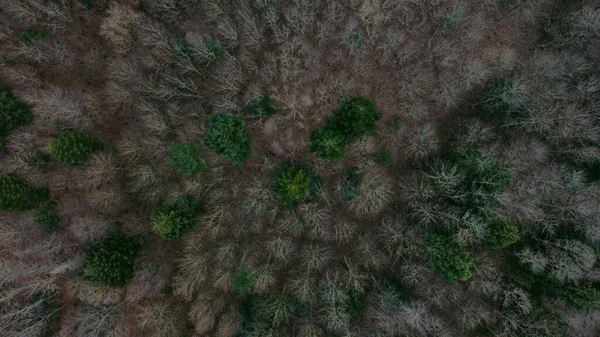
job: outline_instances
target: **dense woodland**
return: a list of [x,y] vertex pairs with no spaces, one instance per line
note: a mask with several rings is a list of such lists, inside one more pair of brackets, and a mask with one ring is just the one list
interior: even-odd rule
[[128,336],[189,337],[595,337],[600,336],[600,139],[600,2],[593,0],[0,0],[0,337],[124,337]]

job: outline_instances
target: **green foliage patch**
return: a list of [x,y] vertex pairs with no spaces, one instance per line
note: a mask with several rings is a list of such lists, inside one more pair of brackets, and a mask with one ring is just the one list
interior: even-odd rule
[[135,239],[116,234],[112,234],[100,242],[87,247],[84,254],[84,278],[96,285],[103,285],[111,288],[124,286],[134,277],[134,266],[135,258],[140,247]]
[[457,173],[457,180],[454,184],[453,196],[451,197],[452,201],[473,207],[482,206],[488,206],[496,203],[501,200],[501,194],[513,177],[509,171],[501,167],[497,161],[472,148],[463,148],[455,150],[448,154],[445,160],[446,164],[455,168]]
[[208,166],[205,161],[200,155],[200,145],[193,143],[179,143],[181,144],[176,144],[171,147],[170,152],[169,163],[175,165],[180,173],[186,177],[196,176],[208,170]]
[[302,163],[296,162],[292,162],[288,163],[284,163],[275,173],[275,178],[274,187],[277,199],[280,201],[285,208],[293,208],[300,202],[308,199],[316,194],[320,189],[320,181],[314,174],[311,168]]
[[56,211],[56,207],[57,203],[53,200],[49,200],[44,202],[37,207],[32,213],[32,219],[46,230],[49,231],[56,231],[59,227],[59,217]]
[[257,117],[269,116],[275,114],[276,112],[271,99],[270,96],[260,96],[255,98],[248,103],[246,107],[246,112],[252,116]]
[[363,178],[363,174],[361,170],[357,167],[352,167],[348,169],[348,170],[343,180],[339,183],[338,187],[337,192],[340,198],[345,201],[351,201],[358,200],[360,196],[360,190]]
[[386,151],[379,151],[374,154],[374,159],[375,163],[382,165],[390,165],[392,161],[392,159],[390,153]]
[[208,132],[204,139],[205,146],[220,155],[232,161],[239,166],[242,166],[245,161],[252,155],[252,151],[251,146],[252,140],[250,132],[245,128],[245,124],[242,118],[229,114],[214,114],[209,116],[208,121]]
[[337,109],[327,123],[327,127],[338,131],[345,136],[347,142],[357,140],[368,134],[375,134],[377,131],[377,121],[381,119],[382,115],[376,108],[373,101],[362,96],[357,96],[342,100],[339,110]]
[[346,158],[345,148],[346,144],[346,140],[343,134],[334,129],[324,128],[320,128],[313,131],[310,136],[310,140],[309,151],[315,153],[319,158],[327,160],[338,160]]
[[256,273],[251,271],[248,267],[242,265],[238,271],[232,283],[233,289],[237,291],[241,295],[246,295],[251,293],[253,289],[257,279]]
[[472,275],[472,270],[474,267],[474,261],[470,253],[463,248],[450,234],[442,232],[433,232],[427,235],[425,242],[425,248],[429,262],[433,267],[436,273],[443,278],[451,282],[464,281],[468,280]]
[[36,187],[32,185],[25,179],[15,174],[14,173],[0,175],[0,210],[15,211],[22,211],[31,209],[49,198],[50,190],[46,187]]
[[489,245],[495,248],[504,248],[510,245],[516,243],[520,239],[519,232],[518,228],[515,223],[509,220],[499,219],[494,219],[490,224],[490,229],[486,239]]
[[377,121],[381,118],[381,114],[376,108],[374,103],[370,100],[361,96],[343,98],[340,106],[327,121],[324,127],[314,130],[310,136],[310,140],[309,151],[315,153],[319,158],[329,160],[337,160],[346,158],[345,149],[346,145],[368,134],[375,134],[377,130]]
[[86,163],[91,157],[93,153],[104,149],[104,144],[97,138],[89,134],[73,131],[67,131],[62,133],[52,140],[48,147],[49,154],[58,161],[72,165],[80,165]]
[[44,33],[40,30],[33,28],[28,28],[24,30],[19,39],[25,44],[30,44],[35,41],[38,40],[42,39],[44,37]]
[[31,106],[13,94],[12,89],[4,82],[0,80],[0,149],[2,149],[9,134],[11,132],[21,126],[27,125],[32,122],[33,118]]
[[488,87],[483,94],[482,105],[485,112],[491,115],[501,116],[522,117],[526,116],[530,113],[527,108],[519,102],[516,83],[511,80],[507,80],[503,81],[500,81],[493,84]]
[[164,239],[178,239],[184,235],[199,222],[203,214],[203,209],[200,200],[190,197],[176,198],[164,204],[159,204],[155,209],[151,215],[152,231]]

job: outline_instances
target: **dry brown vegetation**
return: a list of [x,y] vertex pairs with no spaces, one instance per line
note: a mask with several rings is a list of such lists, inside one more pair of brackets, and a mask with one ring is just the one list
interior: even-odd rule
[[[0,152],[0,174],[17,173],[33,185],[49,187],[59,220],[58,230],[48,231],[32,220],[32,211],[0,211],[0,336],[217,336],[311,336],[597,337],[600,333],[600,67],[600,4],[591,0],[1,0],[0,5],[0,77],[33,111],[33,122],[12,130]],[[322,126],[346,98],[360,95],[372,100],[381,114],[376,134],[361,137],[347,146],[345,160],[321,160],[308,151],[310,132]],[[115,232],[135,238],[141,248],[135,259],[134,276],[125,287],[110,288],[92,284],[83,277],[85,249]],[[252,156],[239,166],[203,146],[210,114],[232,114],[241,118],[252,136]],[[151,214],[158,204],[188,197],[202,200],[203,214],[180,239],[164,240],[152,232]],[[48,143],[69,129],[98,137],[105,146],[83,165],[72,166],[47,158]],[[296,207],[283,207],[274,189],[274,173],[287,162],[301,162],[311,169],[319,190],[307,191]],[[170,162],[170,148],[179,143],[196,143],[210,170],[184,178]],[[262,97],[269,96],[276,114],[254,114],[246,107]],[[469,149],[474,162],[458,159],[455,149]],[[382,164],[375,159],[378,152],[389,152],[390,163]],[[349,170],[360,172],[360,184],[352,185]]]

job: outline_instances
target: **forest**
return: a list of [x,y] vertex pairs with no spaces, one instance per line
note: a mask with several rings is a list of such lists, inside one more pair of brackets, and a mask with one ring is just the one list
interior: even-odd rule
[[600,329],[600,0],[0,0],[0,337],[599,337]]

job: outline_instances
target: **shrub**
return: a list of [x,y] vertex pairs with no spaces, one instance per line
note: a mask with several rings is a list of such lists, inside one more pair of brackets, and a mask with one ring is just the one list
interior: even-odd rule
[[36,153],[29,155],[25,156],[24,160],[27,164],[37,168],[40,169],[46,169],[48,165],[52,160],[52,158],[49,154],[41,152],[36,152]]
[[347,172],[344,178],[340,183],[337,190],[339,196],[342,200],[347,201],[354,201],[359,199],[360,195],[360,190],[363,178],[363,174],[361,170],[357,167],[351,167]]
[[44,202],[36,209],[32,213],[32,219],[37,223],[41,225],[45,230],[49,231],[53,231],[58,229],[59,222],[59,218],[56,212],[56,201],[52,200],[47,200],[49,201]]
[[209,130],[204,139],[204,143],[208,148],[230,160],[240,166],[252,155],[251,142],[251,136],[248,130],[245,129],[245,125],[242,118],[229,114],[214,114],[209,116],[208,123]]
[[435,272],[443,278],[451,282],[455,282],[459,280],[464,281],[468,280],[472,275],[472,270],[474,266],[474,262],[471,254],[467,251],[455,240],[448,233],[440,232],[433,232],[426,237],[425,246],[429,263],[433,266]]
[[288,324],[296,309],[294,298],[282,293],[272,293],[263,295],[251,295],[243,299],[240,308],[243,319],[242,324],[242,330],[239,336],[289,336],[293,335]]
[[194,176],[199,174],[208,170],[208,166],[205,161],[200,155],[200,146],[193,143],[182,143],[171,146],[169,162],[177,167],[177,170],[186,177]]
[[7,84],[0,80],[0,149],[4,148],[5,141],[10,132],[21,126],[26,125],[31,123],[33,118],[32,113],[31,106],[13,94],[11,89]]
[[508,10],[509,10],[513,9],[517,7],[521,4],[521,0],[500,0],[500,5],[503,9]]
[[497,161],[471,148],[463,148],[451,152],[446,158],[446,163],[450,166],[454,166],[458,175],[458,181],[455,185],[457,190],[454,191],[454,195],[460,197],[454,197],[453,201],[464,203],[473,206],[483,206],[498,202],[501,198],[501,193],[508,184],[512,178],[511,172],[501,167]]
[[518,241],[520,237],[519,238],[519,233],[518,228],[515,223],[509,220],[500,219],[496,219],[491,222],[490,226],[490,230],[488,234],[486,239],[489,245],[495,248],[504,248]]
[[376,152],[374,155],[374,161],[378,164],[383,165],[387,165],[391,164],[392,160],[390,153],[386,151],[379,151],[381,152]]
[[185,234],[199,222],[203,213],[201,202],[199,200],[189,197],[185,197],[180,199],[175,199],[167,203],[161,204],[156,207],[151,216],[152,226],[152,230],[158,235],[164,239],[177,239],[181,237]]
[[300,202],[314,196],[320,189],[320,182],[309,167],[302,163],[295,162],[293,163],[284,163],[275,173],[275,178],[274,187],[277,199],[280,201],[285,208],[293,208]]
[[246,107],[246,111],[251,115],[256,117],[269,116],[275,114],[276,111],[269,96],[260,96],[255,98],[248,103]]
[[28,28],[24,30],[19,39],[25,44],[30,44],[34,41],[42,39],[44,37],[44,33],[40,30],[32,28]]
[[208,65],[212,64],[222,57],[225,53],[225,51],[222,44],[219,40],[215,39],[207,39],[199,48],[200,54],[204,59]]
[[345,137],[341,133],[334,129],[326,128],[320,128],[312,132],[310,136],[310,140],[309,151],[315,153],[319,158],[327,160],[337,160],[346,158],[345,147],[346,146]]
[[97,138],[91,135],[73,131],[68,131],[61,134],[51,141],[48,147],[49,153],[56,159],[64,163],[75,165],[83,164],[88,161],[93,153],[102,150],[104,147],[103,143]]
[[87,247],[84,254],[84,278],[97,285],[103,285],[111,288],[124,286],[133,278],[134,272],[134,261],[138,251],[139,245],[135,239],[116,234],[112,234],[100,242]]
[[43,201],[47,200],[49,196],[49,189],[46,187],[35,187],[23,178],[14,174],[5,174],[0,176],[0,210],[15,211],[19,211],[28,210],[33,208]]
[[519,116],[525,116],[529,114],[528,109],[519,102],[517,94],[517,90],[515,82],[511,80],[497,82],[491,85],[484,91],[482,102],[483,108],[486,113],[493,115],[518,117]]
[[381,113],[377,110],[373,101],[361,96],[355,96],[342,101],[340,108],[334,112],[333,116],[328,121],[327,128],[335,129],[344,136],[347,142],[358,139],[367,134],[375,134],[377,130],[377,121],[382,117]]
[[241,295],[246,295],[251,293],[257,280],[257,274],[251,271],[245,266],[242,265],[238,271],[232,283],[233,289],[237,291]]
[[454,7],[452,8],[450,12],[446,13],[442,18],[441,24],[444,29],[456,29],[462,27],[466,22],[466,15],[464,5],[459,3],[455,3]]
[[361,31],[354,31],[344,37],[342,43],[347,46],[350,51],[353,51],[363,46],[364,45],[364,41],[363,34]]
[[567,286],[559,286],[555,288],[559,295],[566,300],[569,304],[575,308],[585,310],[589,312],[596,310],[600,310],[600,289],[599,284],[595,284],[589,281],[585,281]]
[[389,128],[393,133],[400,134],[404,131],[406,126],[405,125],[401,118],[397,117],[393,117],[395,118],[391,119],[388,125]]
[[344,96],[341,105],[328,120],[325,127],[313,131],[310,136],[310,140],[309,151],[315,153],[319,158],[328,160],[345,159],[345,146],[349,143],[362,137],[367,134],[374,134],[377,130],[377,126],[376,122],[381,118],[381,113],[377,111],[373,102],[361,96],[351,97]]

